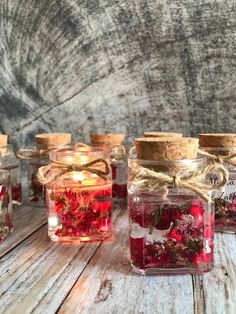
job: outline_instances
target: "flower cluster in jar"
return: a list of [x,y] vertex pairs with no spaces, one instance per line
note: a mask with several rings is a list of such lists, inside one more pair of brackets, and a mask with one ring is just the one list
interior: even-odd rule
[[21,203],[22,201],[22,189],[21,184],[15,184],[13,185],[12,186],[12,200],[17,201],[15,202]]
[[234,195],[231,200],[226,200],[222,198],[215,198],[215,225],[220,227],[221,226],[232,226],[236,228],[236,195]]
[[[235,227],[236,229],[236,192],[234,192],[235,186],[235,182],[233,179],[229,179],[229,180],[225,189],[225,191],[219,192],[215,195],[214,201],[215,209],[215,225],[218,227]],[[211,174],[208,178],[210,182],[215,183],[219,182],[219,177],[215,174]]]
[[7,236],[11,233],[13,229],[12,220],[12,214],[13,213],[9,212],[10,198],[8,188],[5,186],[0,186],[0,242],[4,241]]
[[34,168],[32,175],[31,173],[30,183],[30,187],[29,185],[30,191],[30,201],[36,203],[40,201],[45,200],[45,193],[44,188],[38,180],[37,175],[38,169],[42,166],[40,165],[35,165]]
[[49,196],[52,201],[54,201],[54,210],[59,218],[60,224],[54,234],[59,237],[77,237],[100,236],[104,236],[111,231],[112,225],[112,190],[110,185],[110,187],[91,190],[77,190],[76,188],[70,189],[64,189],[63,191],[55,190],[52,191]]
[[165,268],[198,267],[213,262],[213,229],[214,217],[209,217],[208,225],[204,223],[204,208],[200,200],[194,200],[190,202],[182,203],[144,203],[138,204],[129,199],[130,217],[131,222],[130,239],[131,259],[134,266],[142,269],[154,267]]
[[121,199],[122,198],[126,198],[127,196],[127,184],[125,183],[126,184],[121,183],[117,183],[117,175],[118,171],[122,171],[124,169],[120,169],[116,164],[112,164],[111,162],[112,178],[113,182],[112,187],[112,197],[115,198]]

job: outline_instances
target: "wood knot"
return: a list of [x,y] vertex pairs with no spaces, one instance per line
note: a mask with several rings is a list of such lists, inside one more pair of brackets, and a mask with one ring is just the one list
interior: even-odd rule
[[111,293],[112,295],[112,281],[107,279],[104,281],[103,281],[97,294],[95,301],[96,303],[100,302],[104,302],[109,296]]

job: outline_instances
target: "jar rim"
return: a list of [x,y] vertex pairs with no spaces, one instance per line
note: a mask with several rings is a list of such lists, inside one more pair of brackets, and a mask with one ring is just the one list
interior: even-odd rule
[[223,151],[221,152],[230,151],[236,151],[236,146],[230,147],[216,147],[210,146],[212,147],[200,147],[201,150],[212,151],[220,151],[218,152]]
[[76,146],[68,147],[69,146],[66,147],[52,150],[49,153],[50,160],[62,159],[66,157],[79,157],[83,156],[92,157],[101,157],[105,158],[108,157],[108,153],[103,149],[97,148],[91,148],[89,149],[85,147],[84,146],[84,150],[83,147],[76,148]]
[[207,157],[199,155],[195,159],[191,159],[173,160],[149,160],[139,159],[138,160],[137,155],[132,149],[129,155],[129,160],[131,161],[135,161],[141,164],[148,165],[164,165],[168,166],[175,165],[192,165],[196,164],[196,165],[204,163],[208,162],[207,161]]
[[12,144],[7,143],[6,145],[0,146],[0,149],[5,148],[12,148],[13,147]]
[[199,154],[198,153],[197,158],[193,159],[189,159],[173,160],[150,160],[138,159],[135,147],[131,147],[129,151],[129,155],[128,157],[130,161],[136,161],[136,162],[148,165],[165,165],[170,166],[175,164],[184,165],[192,165],[202,163],[206,163],[208,158]]

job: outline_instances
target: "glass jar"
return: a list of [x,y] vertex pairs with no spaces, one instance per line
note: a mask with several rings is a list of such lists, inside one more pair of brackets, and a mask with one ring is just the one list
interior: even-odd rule
[[27,161],[28,175],[28,188],[29,202],[32,204],[36,204],[40,206],[45,205],[45,191],[43,185],[41,185],[37,178],[38,169],[43,166],[47,165],[49,162],[49,152],[53,150],[61,147],[65,147],[70,144],[71,140],[71,133],[43,133],[35,135],[36,148],[30,149],[20,149],[17,153],[17,157]]
[[129,217],[129,227],[131,263],[133,270],[139,274],[147,275],[164,274],[197,274],[212,270],[214,261],[214,218],[213,205],[206,202],[198,195],[187,189],[168,187],[169,192],[166,197],[160,191],[150,190],[141,186],[136,185],[133,180],[133,171],[139,167],[148,168],[172,176],[177,174],[181,176],[193,174],[197,171],[203,168],[206,163],[206,159],[204,158],[193,160],[167,161],[148,161],[136,159],[136,155],[132,154],[129,159],[128,201]]
[[[236,233],[236,167],[227,163],[224,163],[225,168],[229,171],[229,177],[227,185],[219,191],[214,191],[213,196],[215,207],[215,231],[219,232],[232,233]],[[215,156],[224,157],[232,154],[236,154],[236,147],[205,147],[200,149]],[[207,177],[213,183],[219,182],[220,178],[218,174],[213,173]]]
[[122,143],[124,140],[124,134],[112,134],[106,133],[108,134],[95,134],[90,136],[93,147],[94,147],[106,150],[110,153],[110,164],[112,171],[112,180],[113,184],[112,189],[112,194],[114,207],[124,207],[127,203],[127,156],[125,148]]
[[22,203],[22,194],[21,175],[21,171],[20,162],[16,157],[13,151],[12,146],[8,144],[9,145],[3,146],[5,147],[0,147],[0,168],[9,171],[10,175],[11,185],[12,201],[13,205],[21,205]]
[[45,203],[45,193],[44,188],[40,183],[37,178],[37,173],[39,168],[48,164],[49,163],[49,159],[48,154],[43,154],[45,155],[42,155],[37,158],[36,157],[28,160],[28,190],[29,202],[32,203],[36,203],[39,205],[44,205]]
[[125,149],[126,148],[122,145],[117,145],[110,148],[110,161],[112,172],[112,183],[113,181],[112,190],[112,194],[114,202],[119,206],[120,205],[124,205],[126,204],[127,196],[127,157]]
[[[112,185],[110,168],[107,163],[109,160],[109,154],[105,151],[96,149],[88,151],[79,151],[75,148],[66,148],[50,152],[50,160],[54,163],[62,163],[73,170],[66,172],[51,183],[46,184],[46,203],[48,219],[48,234],[50,239],[54,241],[86,242],[101,241],[108,239],[112,233]],[[104,162],[107,165],[108,173],[101,175],[97,174],[97,170],[101,172],[104,168]],[[89,162],[97,161],[95,164],[88,167],[85,165]],[[77,169],[83,165],[83,169]],[[101,163],[101,159],[106,161]],[[76,164],[76,168],[71,166]]]
[[0,242],[3,242],[7,237],[13,230],[13,226],[12,221],[13,221],[12,208],[12,198],[11,193],[10,176],[9,172],[6,170],[1,169],[0,172]]

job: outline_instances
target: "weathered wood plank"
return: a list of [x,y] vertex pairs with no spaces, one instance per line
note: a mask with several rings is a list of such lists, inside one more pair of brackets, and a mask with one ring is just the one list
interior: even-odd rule
[[[86,266],[89,261],[100,245],[100,243],[88,244],[83,245],[54,243],[49,241],[47,237],[47,226],[43,226],[40,230],[37,231],[14,249],[0,259],[0,313],[15,313],[19,314],[34,313],[54,313],[59,307]],[[114,212],[114,220],[120,211],[118,210]]]
[[23,206],[18,208],[14,208],[13,213],[13,222],[14,230],[12,234],[0,245],[0,257],[7,253],[9,251],[16,246],[30,235],[37,230],[46,223],[47,219],[46,217],[45,208],[36,207],[28,206],[23,205]]
[[37,307],[47,307],[47,312],[52,313],[52,310],[48,312],[48,308],[52,309],[56,310],[61,303],[73,284],[77,279],[98,247],[100,243],[89,245],[70,245],[53,243],[48,241],[47,236],[47,229],[46,225],[9,254],[4,256],[1,261],[0,272],[0,294],[1,298],[0,305],[0,313],[11,313],[16,312],[20,314],[27,313],[38,312]]
[[[216,234],[215,259],[215,268],[213,272],[198,276],[142,277],[132,273],[129,262],[127,223],[127,213],[121,212],[116,221],[114,227],[115,234],[113,243],[100,244],[72,245],[52,243],[47,238],[47,226],[42,227],[37,231],[31,228],[32,237],[25,230],[19,238],[19,245],[11,241],[12,249],[9,253],[3,250],[0,262],[0,313],[55,313],[59,308],[59,313],[123,313],[194,313],[235,314],[236,310],[236,243],[234,235],[228,235]],[[16,216],[17,232],[21,232],[21,223],[30,222],[28,214],[39,222],[35,217],[42,217],[42,224],[45,218],[43,209],[39,210],[37,216],[30,207],[19,209]],[[115,211],[114,220],[119,215],[120,211]]]
[[235,235],[223,234],[219,234],[217,233],[215,237],[215,267],[212,272],[200,277],[195,277],[194,283],[195,301],[195,313],[209,313],[220,314],[224,313],[229,314],[236,314],[236,242]]
[[123,213],[117,220],[115,227],[115,239],[114,243],[103,245],[96,252],[81,276],[64,302],[59,310],[59,314],[76,313],[87,313],[91,314],[96,313],[113,313],[117,314],[122,313],[162,313],[171,313],[192,314],[194,308],[193,299],[192,280],[191,276],[174,276],[144,277],[132,273],[129,261],[127,218],[127,213]]

